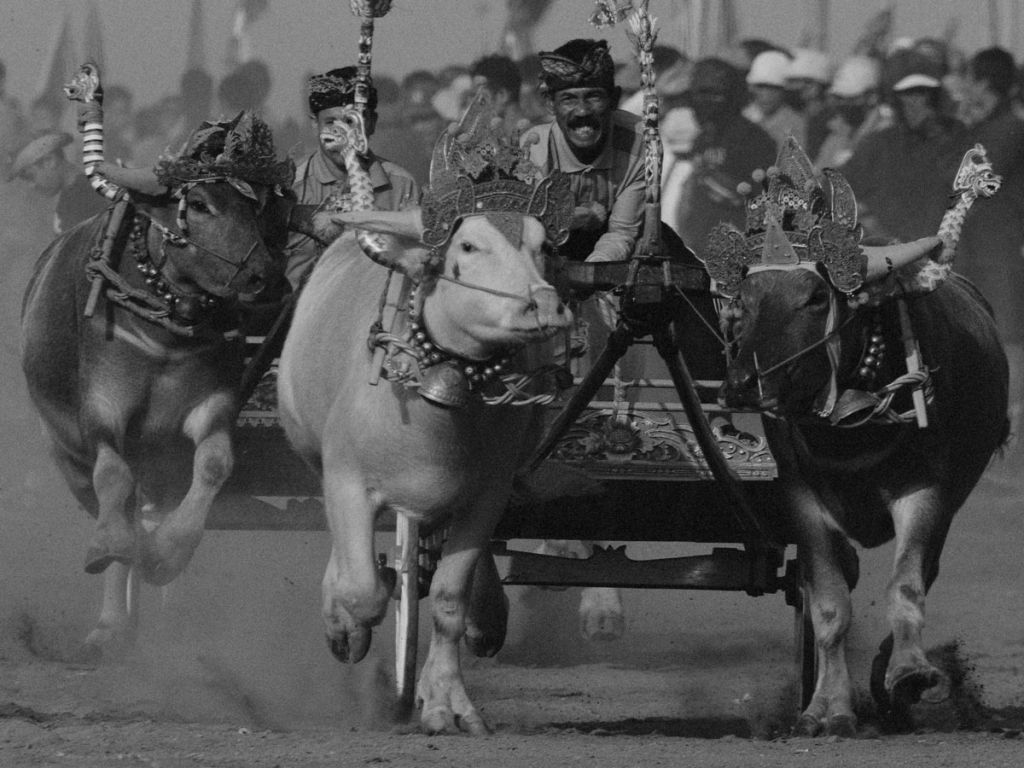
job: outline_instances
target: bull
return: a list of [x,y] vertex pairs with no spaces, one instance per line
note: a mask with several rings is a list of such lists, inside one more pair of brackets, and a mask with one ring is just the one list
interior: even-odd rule
[[[259,214],[273,207],[274,188],[287,189],[292,163],[275,161],[268,126],[247,112],[230,121],[201,125],[179,155],[167,158],[153,171],[113,167],[102,160],[102,123],[86,119],[86,166],[96,190],[117,201],[112,211],[84,222],[49,244],[39,259],[23,300],[21,360],[32,402],[41,416],[50,451],[77,501],[98,521],[86,550],[85,571],[104,575],[104,601],[98,624],[85,640],[85,652],[94,656],[118,647],[132,636],[125,586],[132,567],[149,583],[166,585],[185,568],[200,540],[212,501],[233,467],[230,432],[237,414],[236,392],[244,364],[244,338],[239,332],[238,299],[255,296],[281,278],[281,264],[266,244]],[[86,86],[95,89],[99,75],[83,67]],[[108,226],[107,215],[123,216],[123,226]]]
[[[447,527],[448,533],[430,588],[434,631],[416,689],[422,727],[429,732],[455,731],[486,732],[487,726],[466,693],[460,669],[459,644],[463,637],[476,655],[495,654],[504,639],[507,607],[492,557],[483,556],[510,495],[514,476],[541,432],[543,398],[527,397],[517,408],[515,395],[534,386],[539,397],[557,386],[542,363],[551,350],[543,343],[571,323],[572,315],[544,274],[552,246],[565,239],[573,202],[564,176],[531,179],[530,165],[515,143],[489,135],[488,120],[474,118],[470,109],[457,132],[449,131],[438,141],[423,207],[399,212],[355,211],[336,215],[336,221],[351,228],[322,255],[300,297],[279,363],[278,412],[291,445],[320,473],[332,549],[322,583],[322,613],[331,652],[341,660],[357,662],[367,654],[373,627],[383,619],[395,582],[395,571],[376,566],[373,539],[375,524],[385,514],[409,515],[427,532]],[[401,302],[382,363],[367,346],[366,331],[379,316],[384,288],[392,269],[404,276],[407,297]]]
[[[814,183],[806,158],[791,143],[748,211],[748,232],[719,228],[709,240],[706,266],[729,301],[722,318],[735,344],[720,397],[729,408],[754,408],[766,412],[765,431],[777,462],[806,580],[817,655],[817,679],[812,697],[797,726],[801,733],[851,734],[856,729],[851,681],[844,648],[851,621],[851,592],[858,579],[857,557],[850,540],[872,548],[894,539],[894,564],[887,591],[890,634],[883,642],[872,675],[872,687],[883,711],[905,719],[916,701],[939,703],[950,695],[949,677],[926,658],[922,638],[926,594],[938,575],[940,555],[953,518],[1007,436],[1007,364],[988,305],[972,284],[925,255],[948,250],[951,244],[934,237],[888,248],[859,247],[853,193],[839,174],[830,172],[827,187]],[[926,278],[937,270],[946,278],[937,283]]]

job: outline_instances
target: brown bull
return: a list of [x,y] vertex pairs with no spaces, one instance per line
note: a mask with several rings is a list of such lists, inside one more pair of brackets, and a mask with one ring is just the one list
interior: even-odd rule
[[[757,218],[742,247],[756,246],[753,259],[719,242],[709,244],[708,268],[733,301],[723,315],[736,344],[721,395],[729,408],[754,407],[767,413],[766,432],[779,467],[806,578],[817,649],[818,674],[812,700],[800,720],[802,732],[851,733],[855,728],[851,682],[845,659],[845,642],[851,619],[850,591],[858,579],[857,558],[849,539],[869,548],[895,541],[894,567],[887,592],[891,634],[882,646],[872,687],[883,706],[904,713],[918,698],[937,703],[949,695],[949,677],[927,660],[922,642],[925,596],[938,575],[940,554],[953,518],[1007,436],[1007,364],[988,305],[969,283],[953,273],[932,292],[898,299],[914,289],[917,264],[899,268],[909,258],[938,247],[938,237],[893,250],[857,249],[853,209],[836,198],[830,215],[820,195],[794,173],[760,198],[767,220],[762,228]],[[918,387],[928,402],[924,428],[914,405],[913,390]],[[814,259],[815,236],[832,237],[823,259]],[[812,234],[800,231],[794,211],[811,211],[821,218],[803,218]],[[779,221],[794,226],[774,241],[775,252],[762,244],[783,233]],[[908,375],[907,355],[924,362]],[[852,259],[845,265],[832,257],[843,249]],[[833,194],[843,182],[833,178]]]
[[[200,540],[211,502],[232,469],[231,431],[237,411],[236,393],[243,366],[243,340],[238,333],[238,297],[256,294],[281,276],[280,264],[264,243],[258,213],[273,194],[268,183],[275,173],[285,185],[292,166],[274,163],[260,179],[251,178],[258,166],[245,164],[246,141],[267,126],[245,114],[233,122],[206,126],[195,134],[195,145],[161,167],[161,177],[104,167],[94,183],[126,199],[125,225],[111,242],[109,259],[95,259],[106,230],[106,215],[95,217],[57,239],[42,253],[24,299],[22,318],[22,363],[33,402],[39,411],[54,458],[78,502],[97,519],[96,533],[86,549],[86,572],[106,572],[103,608],[98,626],[85,643],[93,653],[109,643],[125,639],[129,629],[125,587],[128,570],[133,566],[152,584],[167,584],[185,568]],[[237,129],[234,158],[224,147]],[[91,297],[95,276],[104,288]]]

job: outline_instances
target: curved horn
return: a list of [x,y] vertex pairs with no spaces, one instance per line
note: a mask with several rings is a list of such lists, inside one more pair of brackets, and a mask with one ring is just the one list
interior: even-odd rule
[[381,234],[386,234],[408,239],[420,240],[424,229],[421,210],[417,207],[400,211],[370,210],[357,210],[332,214],[330,218],[338,224]]
[[132,168],[116,166],[106,162],[99,162],[94,167],[93,177],[105,177],[111,184],[147,195],[154,196],[160,196],[168,193],[168,188],[158,182],[156,175],[148,168]]
[[79,130],[83,137],[82,159],[85,173],[93,189],[109,200],[114,200],[122,193],[122,189],[108,180],[99,167],[104,164],[104,133],[102,104],[103,94],[98,68],[94,62],[86,62],[80,68],[72,80],[63,86],[63,91],[69,100],[80,102],[78,118]]
[[934,236],[929,236],[910,242],[887,246],[862,246],[862,250],[867,258],[865,273],[865,282],[870,282],[885,277],[893,271],[912,263],[923,257],[942,244],[941,238]]

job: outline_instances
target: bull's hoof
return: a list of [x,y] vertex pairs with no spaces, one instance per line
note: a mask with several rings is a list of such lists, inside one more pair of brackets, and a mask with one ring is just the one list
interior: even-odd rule
[[829,717],[826,731],[827,735],[848,738],[852,738],[856,736],[857,732],[857,723],[855,715],[836,715]]
[[950,685],[948,677],[934,667],[919,668],[899,670],[893,673],[888,686],[893,708],[901,708],[905,709],[920,701],[932,704],[937,704],[949,698],[950,692]]
[[365,657],[370,647],[372,636],[372,630],[368,627],[358,627],[343,634],[339,637],[332,637],[328,634],[326,638],[331,653],[337,660],[346,663],[357,663]]
[[455,713],[445,707],[424,708],[420,721],[423,732],[429,735],[467,733],[474,736],[486,736],[491,734],[491,729],[483,719],[475,710],[463,716]]
[[580,628],[580,633],[584,640],[592,642],[596,641],[605,642],[618,640],[623,636],[625,629],[625,619],[621,614],[604,614],[597,616],[581,617]]
[[111,546],[94,543],[87,548],[85,560],[85,572],[92,575],[100,574],[116,561],[130,566],[135,560],[134,548],[127,546]]
[[136,638],[136,632],[129,627],[101,622],[89,634],[74,654],[74,661],[81,664],[96,665],[106,662],[115,662],[123,660],[134,646]]
[[800,737],[813,737],[819,735],[824,729],[822,722],[817,718],[811,715],[805,713],[802,714],[793,728],[793,735]]

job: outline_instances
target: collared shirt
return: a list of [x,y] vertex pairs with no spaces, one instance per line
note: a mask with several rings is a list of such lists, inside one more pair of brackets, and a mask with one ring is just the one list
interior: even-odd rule
[[[645,151],[642,120],[635,115],[616,109],[612,115],[611,135],[599,156],[590,164],[579,162],[562,132],[555,122],[533,127],[523,134],[522,143],[530,148],[530,159],[546,173],[556,169],[568,174],[576,206],[598,203],[608,212],[607,221],[594,235],[598,235],[587,261],[619,261],[631,258],[642,227],[646,189],[644,169]],[[573,236],[586,234],[578,230]]]
[[[292,188],[301,204],[320,204],[329,197],[347,194],[349,190],[347,175],[336,169],[319,148],[299,164]],[[399,166],[387,160],[372,155],[367,169],[374,191],[374,203],[377,210],[400,210],[420,202],[420,189],[413,176]],[[312,267],[322,250],[318,244],[306,235],[294,233],[289,237],[286,275],[293,287],[297,288],[301,280]]]

